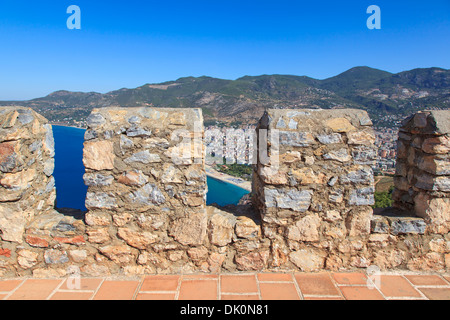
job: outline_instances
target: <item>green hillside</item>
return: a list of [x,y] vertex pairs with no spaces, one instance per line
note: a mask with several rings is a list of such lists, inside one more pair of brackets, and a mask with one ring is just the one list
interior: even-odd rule
[[355,67],[331,78],[320,80],[305,76],[287,75],[274,75],[244,76],[235,80],[225,80],[206,76],[198,77],[186,77],[173,81],[156,84],[148,84],[132,89],[125,88],[103,94],[92,92],[87,93],[79,92],[57,91],[47,96],[27,101],[2,101],[0,105],[15,105],[30,106],[52,121],[83,121],[93,108],[113,106],[131,107],[142,106],[167,107],[196,107],[203,108],[205,119],[209,123],[217,122],[239,124],[253,124],[260,118],[266,108],[359,108],[367,110],[377,124],[389,125],[396,117],[402,117],[418,110],[437,108],[450,108],[450,70],[438,68],[416,69],[395,74],[368,67]]

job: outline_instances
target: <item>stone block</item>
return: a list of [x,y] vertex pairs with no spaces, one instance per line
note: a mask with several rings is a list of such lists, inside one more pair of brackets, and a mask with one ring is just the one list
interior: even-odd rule
[[357,188],[355,189],[350,191],[350,196],[349,203],[350,205],[361,206],[370,206],[375,204],[375,202],[374,195],[375,191],[374,187],[369,187]]
[[435,198],[428,194],[423,192],[418,193],[414,199],[415,210],[415,214],[425,219],[425,221],[434,225],[443,226],[445,231],[450,225],[450,198]]
[[432,154],[448,154],[450,151],[450,137],[446,135],[442,136],[425,139],[422,145],[422,149],[425,153]]
[[340,181],[343,183],[364,184],[368,184],[370,185],[374,183],[374,179],[373,170],[369,167],[361,167],[356,170],[349,171],[347,174],[340,176]]
[[333,150],[323,155],[323,158],[327,160],[334,160],[343,163],[353,160],[350,154],[349,153],[347,148],[340,148],[342,149],[334,150]]
[[129,264],[135,261],[137,255],[136,251],[130,248],[129,246],[125,245],[108,245],[106,246],[100,247],[98,248],[101,253],[108,258],[114,262],[118,264],[128,265]]
[[355,164],[364,165],[368,165],[370,166],[375,164],[377,157],[377,152],[375,147],[362,145],[363,146],[358,146],[353,148],[351,152],[353,159],[353,160]]
[[390,228],[389,221],[385,218],[381,216],[378,216],[374,215],[372,220],[371,221],[371,232],[374,233],[386,234],[389,233]]
[[117,233],[118,237],[126,241],[128,245],[142,250],[147,249],[153,243],[157,241],[157,235],[147,231],[136,231],[129,228],[119,228]]
[[29,269],[38,264],[38,260],[39,254],[33,251],[25,249],[18,251],[18,255],[17,260],[19,266],[24,269]]
[[280,143],[280,145],[282,145],[294,147],[305,147],[310,146],[310,145],[315,143],[314,137],[309,133],[307,132],[285,132],[283,131],[279,133]]
[[415,184],[416,187],[424,190],[450,192],[450,176],[434,176],[429,174],[423,173],[419,174],[421,175],[416,175],[415,177],[417,181]]
[[301,249],[296,251],[292,251],[289,255],[289,260],[303,272],[310,272],[317,271],[323,269],[325,261],[326,254],[321,250],[310,248]]
[[44,261],[48,264],[61,264],[65,263],[69,261],[69,259],[66,252],[54,249],[49,249],[51,250],[45,250],[44,255]]
[[52,128],[46,119],[29,108],[19,107],[0,107],[0,238],[4,241],[22,243],[25,225],[31,222],[37,216],[46,214],[54,209],[55,194],[53,173],[54,163],[54,142]]
[[241,216],[237,218],[235,228],[235,233],[237,237],[249,239],[255,238],[261,235],[261,231],[260,226],[257,225],[253,220],[249,218],[244,216]]
[[428,155],[429,156],[424,156],[418,159],[417,166],[420,169],[434,175],[445,175],[449,176],[450,174],[450,159],[448,158],[437,158],[436,156],[432,156]]
[[173,222],[169,231],[169,235],[173,237],[175,240],[184,245],[202,245],[206,235],[207,225],[207,219],[206,212],[200,212],[198,213],[192,213],[187,217],[178,219]]
[[236,217],[233,215],[225,212],[218,209],[214,209],[211,215],[209,223],[209,228],[210,242],[214,245],[221,246],[225,246],[232,242],[236,221]]
[[271,208],[290,209],[294,211],[300,212],[304,212],[310,208],[313,191],[311,190],[307,190],[285,189],[274,189],[264,188],[265,205],[267,208]]
[[390,229],[390,233],[395,235],[404,234],[425,234],[426,225],[423,219],[415,218],[388,218],[391,222]]
[[87,209],[88,207],[88,210],[93,209],[108,209],[117,208],[117,205],[115,197],[113,195],[103,192],[96,193],[92,192],[88,192],[86,196],[86,199],[85,204]]
[[110,170],[114,169],[114,163],[115,155],[113,151],[113,143],[110,141],[88,141],[84,143],[83,160],[84,166],[89,169],[98,170]]
[[348,214],[346,218],[346,227],[348,231],[348,235],[351,237],[357,237],[364,236],[370,233],[371,227],[371,222],[373,215],[373,209],[370,207],[363,207],[361,208],[356,208],[351,210]]
[[312,215],[308,215],[298,220],[292,225],[288,227],[286,235],[288,239],[298,241],[305,241],[310,242],[319,241],[320,237],[319,228],[320,228],[321,220],[317,214]]

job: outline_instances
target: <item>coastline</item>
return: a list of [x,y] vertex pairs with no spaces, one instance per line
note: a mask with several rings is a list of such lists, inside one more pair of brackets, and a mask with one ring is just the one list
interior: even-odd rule
[[206,175],[221,181],[234,185],[250,192],[252,191],[251,182],[233,176],[218,172],[211,167],[207,165],[205,165],[205,167]]
[[50,121],[50,125],[55,126],[67,127],[77,129],[83,130],[87,130],[86,128],[82,128],[69,125],[56,123],[51,123]]

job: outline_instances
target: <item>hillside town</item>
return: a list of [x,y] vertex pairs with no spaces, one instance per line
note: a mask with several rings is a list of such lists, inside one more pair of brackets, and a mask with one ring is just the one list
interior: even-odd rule
[[376,137],[376,141],[375,143],[378,148],[378,155],[376,164],[374,170],[375,173],[384,174],[394,174],[395,170],[397,150],[397,146],[396,142],[398,137],[398,128],[391,128],[377,127],[379,128],[374,128]]
[[[205,141],[207,156],[206,162],[210,165],[221,165],[225,166],[232,163],[245,164],[253,164],[256,156],[254,148],[255,142],[254,138],[255,126],[249,125],[239,129],[227,128],[222,128],[215,126],[209,126],[205,128]],[[378,148],[378,156],[377,161],[373,169],[376,174],[395,174],[396,153],[396,144],[398,133],[398,128],[375,127],[376,142],[375,143]]]

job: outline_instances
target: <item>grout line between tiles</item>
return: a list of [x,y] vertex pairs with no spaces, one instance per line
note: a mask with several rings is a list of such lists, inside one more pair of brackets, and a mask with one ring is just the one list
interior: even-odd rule
[[91,296],[89,300],[94,300],[94,299],[101,287],[105,281],[105,278],[100,278],[102,279],[100,283],[96,289],[95,291],[94,289],[94,294]]
[[182,277],[180,277],[182,276],[178,277],[178,281],[177,288],[175,294],[174,300],[179,300],[180,290],[181,289]]
[[10,296],[18,290],[18,288],[19,288],[29,279],[23,279],[21,283],[15,288],[6,295],[2,300],[6,300],[9,299]]
[[[377,288],[376,283],[374,283],[369,275],[366,274],[368,285],[370,282],[372,289],[373,290],[377,290],[383,298],[384,300],[388,300],[387,298],[381,290],[382,289],[378,287]],[[381,279],[380,277],[380,281],[381,283]],[[381,284],[380,282],[380,286],[381,288]],[[381,276],[380,274],[379,276]]]
[[257,294],[259,298],[259,300],[262,300],[262,296],[260,288],[260,284],[256,273],[254,275],[257,287]]
[[50,300],[52,296],[56,293],[66,280],[66,279],[63,278],[62,280],[56,288],[49,294],[45,300]]
[[300,298],[300,300],[304,300],[304,296],[296,280],[295,275],[294,273],[291,273],[291,276],[293,280],[294,285]]
[[426,299],[428,300],[424,294],[418,289],[412,283],[406,276],[405,278],[405,275],[400,276],[407,281],[413,288],[414,290],[418,292],[421,297]]
[[141,275],[140,280],[133,295],[132,300],[136,300],[137,297],[140,292],[140,290],[144,281],[145,277]]

